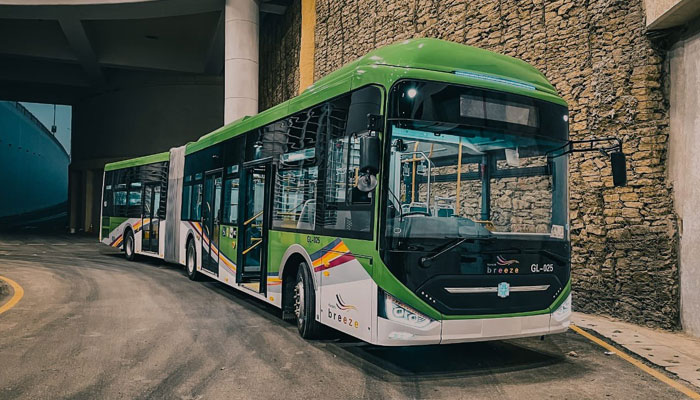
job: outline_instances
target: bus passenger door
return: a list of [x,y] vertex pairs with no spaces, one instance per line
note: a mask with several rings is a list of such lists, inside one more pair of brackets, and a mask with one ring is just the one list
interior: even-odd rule
[[267,241],[269,225],[270,191],[271,170],[272,166],[270,159],[264,159],[243,164],[239,202],[239,216],[238,255],[237,282],[252,290],[265,294],[267,281]]
[[142,251],[146,251],[158,253],[159,249],[159,219],[158,214],[160,203],[160,184],[145,184],[144,186],[142,219],[141,223],[142,235]]
[[202,267],[208,271],[218,275],[219,251],[219,233],[221,216],[222,170],[209,172],[205,175],[202,211],[202,231],[203,235],[202,246]]

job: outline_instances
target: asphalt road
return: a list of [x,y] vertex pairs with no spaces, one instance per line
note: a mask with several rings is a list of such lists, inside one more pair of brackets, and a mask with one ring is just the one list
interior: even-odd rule
[[[24,288],[24,296],[16,306],[0,316],[0,399],[84,398],[285,399],[397,398],[492,399],[576,399],[589,398],[652,399],[683,398],[675,390],[573,332],[550,337],[443,346],[384,348],[367,345],[340,335],[328,340],[310,342],[299,338],[295,326],[281,320],[277,310],[215,282],[190,282],[180,267],[144,258],[132,263],[92,239],[63,236],[4,236],[0,236],[0,275],[13,279]],[[566,355],[573,350],[578,357]]]

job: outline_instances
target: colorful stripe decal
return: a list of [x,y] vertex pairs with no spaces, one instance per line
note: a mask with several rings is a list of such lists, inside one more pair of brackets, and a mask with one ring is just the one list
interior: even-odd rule
[[347,263],[356,259],[349,249],[339,237],[315,253],[311,254],[312,265],[315,273],[332,268]]
[[[133,230],[134,234],[137,233],[151,223],[151,218],[145,218],[139,220],[131,226],[132,230]],[[122,244],[123,240],[123,232],[109,245],[112,247],[118,247]],[[127,224],[126,222],[121,225]]]
[[123,238],[123,234],[121,234],[109,245],[113,247],[118,247],[121,245]]
[[[214,253],[218,256],[220,261],[228,268],[234,273],[236,272],[236,264],[231,260],[223,253],[218,249],[216,245],[211,246]],[[282,281],[279,277],[279,272],[269,272],[267,279],[267,286],[274,286],[281,285]],[[202,232],[201,224],[196,222],[187,221],[194,230],[199,234],[206,245],[209,246],[210,244],[209,238],[205,235]]]
[[[224,254],[220,252],[216,245],[214,245],[210,248],[212,248],[214,254],[210,254],[211,257],[215,259],[217,256],[221,262],[222,261],[224,265],[234,273],[236,272],[236,264],[231,260]],[[189,225],[201,236],[206,246],[210,246],[210,242],[208,237],[202,232],[201,223],[188,221]]]

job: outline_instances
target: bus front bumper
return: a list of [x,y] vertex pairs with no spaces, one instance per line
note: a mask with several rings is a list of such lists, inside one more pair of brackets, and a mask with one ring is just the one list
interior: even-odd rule
[[565,332],[570,325],[571,305],[569,297],[555,312],[537,315],[512,317],[467,319],[435,321],[423,328],[415,328],[383,318],[379,317],[377,327],[377,344],[387,346],[443,344],[509,339],[523,337],[540,336]]

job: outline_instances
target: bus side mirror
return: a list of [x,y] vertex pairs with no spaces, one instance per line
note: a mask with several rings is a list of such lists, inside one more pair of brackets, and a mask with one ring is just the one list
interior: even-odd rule
[[380,142],[378,136],[364,136],[360,138],[360,172],[372,175],[376,175],[379,171]]
[[377,180],[376,175],[379,171],[380,142],[378,136],[364,136],[360,138],[360,167],[359,169],[361,173],[357,183],[357,188],[363,192],[371,192],[377,185]]
[[612,170],[613,183],[615,187],[625,186],[627,182],[626,157],[621,151],[610,153],[611,168]]

